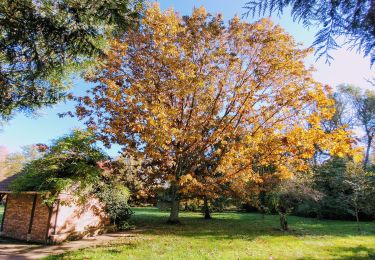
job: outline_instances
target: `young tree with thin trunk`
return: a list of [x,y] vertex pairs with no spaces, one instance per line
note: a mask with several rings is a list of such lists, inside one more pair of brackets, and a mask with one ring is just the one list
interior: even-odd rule
[[346,164],[345,178],[344,182],[352,192],[345,194],[344,198],[350,206],[348,212],[355,217],[357,224],[357,228],[360,232],[359,217],[360,213],[366,212],[370,212],[374,209],[369,202],[369,200],[371,201],[372,194],[374,191],[374,187],[371,181],[370,173],[366,173],[366,172],[361,165],[350,162]]
[[280,183],[275,189],[270,192],[270,203],[278,213],[279,215],[280,226],[281,230],[286,231],[289,229],[288,222],[288,217],[299,204],[303,201],[312,201],[317,202],[322,198],[322,194],[313,188],[312,185],[311,180],[308,175],[300,176],[297,173],[294,177],[286,181]]
[[87,80],[97,84],[87,96],[78,98],[76,113],[105,145],[120,144],[124,153],[141,159],[144,164],[157,170],[149,172],[149,176],[170,189],[171,201],[170,224],[179,222],[179,203],[184,194],[194,195],[199,194],[206,196],[219,192],[220,183],[233,187],[249,180],[257,180],[259,175],[251,169],[255,155],[260,155],[260,165],[274,165],[279,176],[288,177],[290,165],[306,168],[308,159],[313,155],[315,143],[333,153],[346,153],[351,147],[351,141],[341,128],[329,134],[320,129],[320,120],[332,116],[332,101],[326,97],[328,89],[313,80],[310,69],[305,68],[303,60],[311,50],[301,50],[292,37],[266,19],[253,24],[242,22],[237,16],[224,25],[221,15],[211,16],[203,8],[195,9],[191,16],[181,17],[170,9],[163,13],[157,5],[152,5],[146,12],[138,28],[127,32],[111,44],[111,50],[96,71],[87,76]]

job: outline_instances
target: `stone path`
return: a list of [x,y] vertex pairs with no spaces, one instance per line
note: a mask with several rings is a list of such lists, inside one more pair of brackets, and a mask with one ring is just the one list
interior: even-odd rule
[[80,240],[74,241],[70,241],[57,245],[39,245],[23,243],[13,241],[5,240],[0,240],[0,260],[13,260],[35,259],[39,259],[45,257],[49,255],[54,255],[61,254],[67,252],[89,247],[94,247],[107,244],[115,240],[128,237],[133,237],[136,235],[132,232],[118,232],[116,233],[109,233],[101,235],[95,237],[91,237]]

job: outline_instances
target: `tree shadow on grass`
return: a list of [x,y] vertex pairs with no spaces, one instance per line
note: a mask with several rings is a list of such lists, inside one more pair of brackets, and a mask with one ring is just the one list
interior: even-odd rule
[[[365,246],[355,246],[351,247],[349,246],[347,247],[334,247],[330,249],[330,254],[331,252],[332,259],[346,260],[357,259],[375,259],[375,251],[373,248],[369,248]],[[301,260],[304,259],[312,259],[310,258],[301,258]]]
[[[167,243],[183,237],[192,238],[184,241],[183,243],[193,243],[200,244],[199,240],[202,239],[202,245],[215,248],[215,245],[225,245],[233,240],[254,241],[258,245],[274,247],[270,250],[275,250],[275,254],[282,252],[283,243],[290,241],[299,243],[298,236],[312,236],[313,239],[307,237],[308,243],[313,243],[313,248],[308,251],[304,252],[301,259],[314,259],[314,248],[324,251],[326,256],[333,259],[375,259],[374,248],[368,245],[350,245],[342,244],[342,239],[340,246],[331,243],[330,238],[340,237],[359,236],[355,238],[359,240],[365,236],[375,236],[375,222],[361,223],[363,232],[358,234],[356,222],[334,221],[323,221],[312,219],[294,217],[290,217],[289,221],[292,231],[288,232],[283,232],[278,229],[278,216],[266,215],[263,219],[261,214],[247,213],[224,213],[214,214],[213,220],[205,220],[201,214],[197,213],[181,212],[181,225],[167,225],[168,212],[161,212],[157,209],[143,208],[141,209],[135,209],[135,214],[131,220],[132,224],[136,225],[136,230],[129,231],[129,234],[135,235],[135,241],[122,240],[100,248],[100,254],[117,259],[121,259],[128,248],[134,248],[141,246],[144,250],[144,243],[149,243],[152,241],[162,240],[165,235]],[[275,245],[265,237],[276,237]],[[63,259],[64,255],[60,255],[49,259]],[[326,236],[324,244],[320,244],[320,238]],[[291,248],[291,250],[303,250],[303,248]],[[149,242],[147,237],[143,236],[150,236],[153,238]],[[259,247],[255,246],[254,250],[261,250]],[[280,240],[278,237],[286,236]]]
[[[116,245],[117,244],[112,244],[107,247],[109,248],[106,248],[103,250],[103,254],[107,255],[115,255],[122,254],[124,250],[132,248],[134,248],[138,245],[137,244],[129,243],[123,243]],[[82,249],[80,250],[84,250],[86,249]],[[118,247],[119,246],[121,247]]]
[[229,239],[234,239],[253,240],[260,236],[306,236],[338,236],[342,237],[349,236],[375,236],[375,222],[367,222],[361,223],[362,232],[357,232],[357,223],[348,221],[335,221],[325,220],[323,221],[314,219],[302,218],[291,216],[289,219],[291,230],[287,232],[282,231],[278,229],[279,221],[277,215],[267,215],[263,218],[261,214],[251,213],[222,213],[214,214],[214,218],[210,220],[206,220],[198,213],[181,213],[181,225],[172,226],[165,224],[168,214],[167,212],[161,212],[156,209],[142,209],[137,211],[132,221],[137,227],[143,229],[142,234],[174,235],[188,237],[202,238],[209,237],[214,240]]
[[[168,213],[161,213],[156,210],[151,210],[149,214],[148,210],[137,212],[133,219],[136,226],[144,229],[140,234],[146,235],[187,237],[196,240],[210,240],[216,243],[233,240],[240,240],[258,243],[262,241],[265,237],[275,237],[277,242],[279,237],[284,241],[294,241],[298,242],[299,236],[303,241],[305,235],[307,243],[315,243],[316,250],[322,250],[333,259],[375,259],[374,247],[356,246],[341,247],[335,246],[334,242],[339,237],[338,243],[342,243],[339,238],[347,238],[351,241],[348,237],[353,237],[357,236],[357,240],[366,237],[374,237],[375,244],[375,222],[364,222],[360,223],[362,231],[358,232],[356,222],[346,221],[320,220],[309,218],[304,218],[289,216],[289,223],[292,231],[286,232],[279,230],[279,219],[277,215],[267,215],[263,218],[261,214],[247,213],[230,213],[214,214],[212,220],[206,220],[198,213],[181,213],[181,219],[182,225],[175,226],[165,225]],[[308,252],[304,252],[305,256],[300,259],[314,259],[314,253],[310,248]],[[323,242],[320,244],[321,238]]]

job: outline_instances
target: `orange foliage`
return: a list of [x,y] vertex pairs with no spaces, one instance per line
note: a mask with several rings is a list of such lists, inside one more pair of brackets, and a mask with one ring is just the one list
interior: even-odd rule
[[316,146],[333,154],[343,155],[351,152],[352,142],[345,131],[341,129],[331,133],[325,133],[320,126],[320,121],[331,117],[333,113],[333,100],[328,98],[329,88],[318,83],[312,77],[312,70],[305,67],[303,60],[312,50],[300,49],[291,36],[267,19],[249,25],[235,16],[226,27],[220,15],[209,16],[203,8],[195,9],[190,17],[181,17],[172,10],[162,12],[157,5],[152,5],[147,11],[138,29],[129,31],[121,38],[112,41],[111,49],[96,72],[87,75],[87,81],[98,83],[88,96],[80,98],[76,113],[108,145],[115,143],[122,145],[124,152],[143,159],[158,170],[148,173],[154,177],[171,185],[175,201],[184,193],[213,197],[220,193],[221,185],[228,184],[239,193],[244,192],[246,182],[261,182],[265,180],[254,168],[254,163],[258,167],[275,166],[276,175],[282,179],[290,176],[294,170],[304,171],[309,167],[308,161],[314,156]]

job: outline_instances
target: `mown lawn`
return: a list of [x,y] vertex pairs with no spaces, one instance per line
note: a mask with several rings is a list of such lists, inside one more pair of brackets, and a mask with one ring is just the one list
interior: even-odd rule
[[375,259],[375,222],[361,222],[361,232],[357,232],[357,226],[355,222],[337,221],[320,221],[313,219],[290,217],[289,221],[292,232],[283,232],[278,229],[278,217],[269,215],[264,218],[259,214],[235,213],[226,213],[214,214],[214,220],[204,220],[199,213],[181,213],[182,225],[172,226],[164,224],[168,214],[153,208],[137,208],[132,221],[137,227],[130,237],[104,247],[92,248],[74,252],[59,256],[52,256],[47,259],[272,259],[322,259]]

